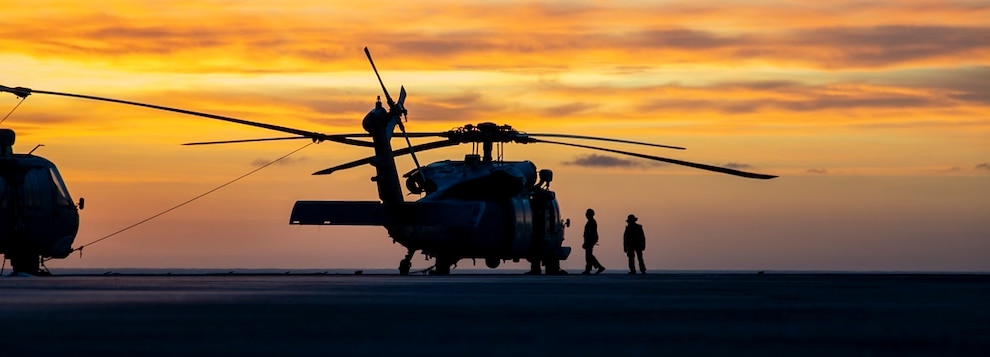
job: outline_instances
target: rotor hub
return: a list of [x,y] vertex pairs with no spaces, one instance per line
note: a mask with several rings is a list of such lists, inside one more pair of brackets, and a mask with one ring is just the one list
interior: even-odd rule
[[467,124],[462,127],[456,128],[451,130],[446,133],[448,138],[463,143],[507,143],[517,141],[526,136],[508,125],[499,125],[489,122],[475,124]]

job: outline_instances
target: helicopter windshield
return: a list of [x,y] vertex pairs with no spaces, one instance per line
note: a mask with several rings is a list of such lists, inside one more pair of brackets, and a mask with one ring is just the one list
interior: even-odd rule
[[57,194],[55,199],[57,204],[63,206],[67,205],[72,207],[74,204],[71,198],[68,193],[67,189],[63,181],[55,167],[49,167],[49,171],[51,176],[52,182],[56,189]]
[[46,165],[41,167],[35,166],[26,172],[21,187],[22,193],[20,201],[24,208],[30,211],[34,211],[46,209],[53,204],[57,207],[74,207],[74,203],[69,195],[64,183],[57,170],[53,165]]

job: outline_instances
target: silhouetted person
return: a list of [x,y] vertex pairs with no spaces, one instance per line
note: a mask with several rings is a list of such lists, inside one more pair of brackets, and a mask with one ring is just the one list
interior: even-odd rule
[[586,217],[588,221],[585,226],[584,231],[584,242],[582,248],[585,249],[586,267],[582,274],[590,274],[592,269],[597,269],[595,274],[601,274],[605,269],[593,254],[593,250],[599,239],[597,228],[597,221],[594,219],[595,211],[589,208],[586,212]]
[[642,226],[636,223],[637,219],[632,213],[627,218],[627,225],[624,232],[623,239],[623,248],[628,258],[630,270],[628,274],[636,274],[634,263],[634,255],[638,258],[639,268],[641,273],[645,274],[646,270],[643,258],[643,252],[645,249],[645,234]]

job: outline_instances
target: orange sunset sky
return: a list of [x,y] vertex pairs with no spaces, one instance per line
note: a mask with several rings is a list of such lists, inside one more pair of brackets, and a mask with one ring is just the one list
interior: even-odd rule
[[[776,175],[765,182],[565,147],[520,145],[506,147],[507,160],[530,160],[553,171],[563,216],[574,221],[565,241],[576,250],[563,266],[575,273],[584,266],[580,240],[584,209],[596,208],[602,241],[596,253],[609,270],[622,271],[621,233],[626,215],[636,213],[647,232],[647,266],[654,270],[807,270],[990,271],[990,4],[984,1],[749,1],[730,4],[720,1],[426,1],[187,1],[3,1],[0,19],[0,81],[2,85],[109,97],[176,107],[326,133],[362,133],[360,122],[381,91],[361,48],[369,47],[389,91],[407,87],[410,131],[437,131],[488,120],[524,131],[603,136],[688,147],[686,151],[611,145],[607,147]],[[285,134],[200,118],[109,103],[37,94],[27,98],[2,125],[18,132],[17,152],[35,151],[58,165],[73,197],[87,200],[76,245],[88,243],[202,193],[306,144],[298,141],[188,147],[184,142],[254,138]],[[47,262],[51,269],[98,267],[274,268],[394,268],[405,252],[380,227],[288,226],[288,216],[295,199],[376,200],[370,165],[322,177],[309,173],[371,154],[369,149],[325,143],[310,146],[277,164],[191,204],[85,249],[85,255]],[[423,152],[420,161],[463,158],[469,145]],[[20,100],[12,94],[0,93],[0,114],[7,114]],[[414,167],[409,158],[400,158],[400,173]],[[417,255],[413,269],[433,265]],[[459,268],[484,268],[462,260]],[[524,270],[526,263],[502,265]]]

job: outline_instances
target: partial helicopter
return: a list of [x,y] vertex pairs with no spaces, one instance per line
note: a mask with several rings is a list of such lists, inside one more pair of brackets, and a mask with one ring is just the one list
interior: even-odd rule
[[65,258],[73,251],[72,247],[79,225],[79,210],[84,208],[84,199],[80,198],[78,205],[74,203],[56,166],[50,160],[32,154],[40,145],[26,154],[15,154],[12,148],[15,141],[15,131],[8,129],[0,129],[0,252],[11,261],[13,274],[49,275],[48,269],[43,269],[42,260],[49,258]]
[[[49,94],[120,103],[215,119],[287,133],[294,136],[188,143],[184,145],[201,145],[301,139],[308,139],[318,143],[328,141],[374,149],[374,155],[315,172],[318,176],[364,165],[373,165],[377,174],[370,179],[377,185],[378,201],[296,201],[288,223],[295,225],[352,225],[384,227],[392,239],[407,248],[407,253],[399,264],[399,274],[410,274],[414,254],[419,251],[436,262],[430,273],[445,275],[462,259],[483,259],[488,267],[496,268],[504,261],[529,260],[531,267],[530,274],[564,274],[559,262],[568,258],[571,248],[563,245],[565,227],[569,226],[569,220],[562,219],[555,193],[549,189],[554,176],[550,169],[539,170],[531,161],[506,161],[503,156],[503,146],[508,143],[561,145],[608,152],[753,179],[771,179],[777,176],[761,174],[614,149],[543,139],[557,138],[601,141],[684,150],[680,147],[617,139],[565,134],[520,132],[507,125],[488,123],[470,124],[442,132],[407,132],[404,123],[408,113],[405,106],[406,90],[401,86],[397,100],[393,100],[379,74],[369,50],[365,48],[365,52],[385,96],[385,104],[379,95],[374,108],[363,118],[362,125],[367,133],[327,134],[175,108],[101,97],[0,86],[0,90],[24,94]],[[474,149],[460,161],[446,160],[421,166],[415,153],[469,143]],[[394,157],[411,154],[416,167],[403,175],[406,191],[422,197],[414,202],[406,202]],[[395,150],[391,144],[397,126],[407,147]],[[444,139],[412,146],[410,138],[438,137]]]

